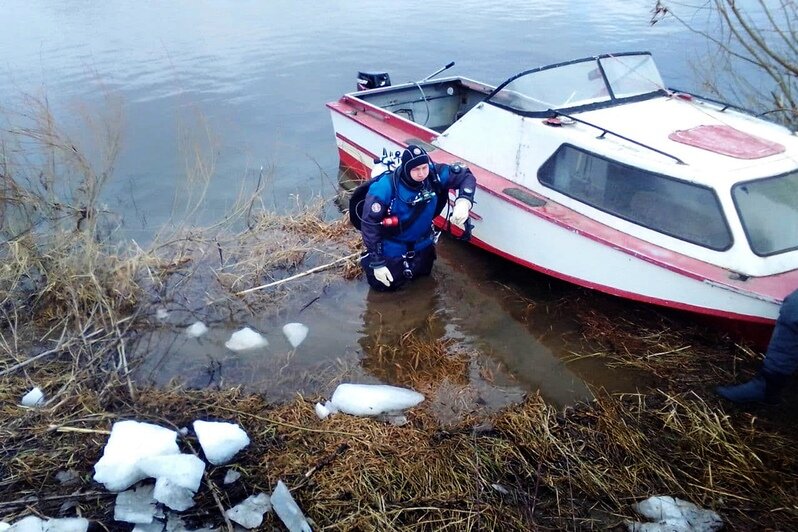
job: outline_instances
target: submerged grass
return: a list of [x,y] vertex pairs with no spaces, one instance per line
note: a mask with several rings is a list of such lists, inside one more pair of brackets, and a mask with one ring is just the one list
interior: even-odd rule
[[[191,526],[227,526],[221,511],[260,491],[271,492],[278,479],[285,481],[317,530],[581,530],[622,528],[625,519],[635,519],[630,504],[651,495],[672,495],[718,511],[732,530],[795,529],[798,521],[798,460],[795,427],[737,410],[726,411],[708,392],[709,383],[728,379],[731,358],[753,368],[756,354],[697,327],[660,320],[657,314],[607,313],[583,304],[561,311],[578,316],[585,341],[573,358],[594,357],[650,374],[660,389],[616,396],[597,389],[595,399],[560,411],[536,395],[487,417],[466,413],[454,423],[442,424],[428,401],[408,414],[409,424],[399,427],[379,420],[338,415],[323,422],[316,418],[310,396],[275,405],[240,389],[190,390],[176,384],[162,388],[144,388],[131,379],[129,353],[140,331],[147,328],[155,307],[181,308],[211,320],[235,321],[255,313],[269,312],[301,283],[238,295],[243,289],[287,278],[357,251],[357,235],[343,220],[325,221],[316,205],[292,215],[254,214],[248,203],[248,227],[240,232],[188,229],[148,249],[112,247],[84,227],[16,232],[3,243],[0,287],[0,520],[11,521],[26,515],[85,516],[102,528],[113,529],[113,496],[90,479],[114,421],[133,418],[179,429],[199,418],[237,421],[253,440],[231,466],[243,474],[240,481],[220,489],[227,467],[211,467],[196,500],[197,505],[183,515]],[[469,360],[474,355],[424,329],[432,323],[394,339],[375,337],[364,348],[378,367],[392,369],[383,379],[432,393],[443,380],[467,391]],[[323,272],[324,283],[357,277],[357,264],[351,259]],[[34,384],[46,390],[47,403],[34,410],[18,406],[19,400]],[[189,433],[179,443],[186,452],[200,448]],[[18,201],[46,201],[29,190]],[[270,513],[263,527],[278,526]],[[71,480],[58,474],[73,471]]]

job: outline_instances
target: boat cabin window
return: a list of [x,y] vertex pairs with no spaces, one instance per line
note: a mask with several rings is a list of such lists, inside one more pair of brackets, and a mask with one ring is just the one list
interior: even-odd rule
[[541,167],[538,176],[541,183],[579,201],[637,224],[682,240],[715,250],[726,250],[732,245],[732,238],[719,201],[712,189],[619,163],[582,150],[570,145],[563,145]]
[[771,255],[791,250],[798,249],[798,170],[784,175],[736,184],[732,189],[732,196],[745,232],[754,253],[761,256]]
[[556,110],[572,109],[587,106],[614,104],[618,100],[659,94],[664,88],[664,84],[651,55],[647,53],[628,53],[593,57],[531,70],[514,76],[501,85],[488,97],[487,101],[500,107],[524,114],[541,115]]

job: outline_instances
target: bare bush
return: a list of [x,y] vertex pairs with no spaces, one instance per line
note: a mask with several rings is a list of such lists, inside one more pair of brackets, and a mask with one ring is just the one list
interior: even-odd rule
[[651,23],[655,24],[667,16],[673,17],[690,30],[704,36],[711,45],[696,71],[706,88],[725,99],[753,108],[775,120],[794,129],[798,128],[798,4],[793,0],[753,0],[746,2],[731,0],[714,0],[698,6],[667,0],[657,0],[653,10]]
[[1,108],[4,130],[0,142],[0,199],[3,206],[0,212],[0,235],[10,241],[37,229],[43,234],[63,230],[93,231],[100,213],[99,200],[103,188],[112,175],[121,143],[122,119],[122,103],[110,95],[106,97],[105,105],[90,112],[84,110],[75,134],[58,124],[46,97],[27,95],[22,97],[13,110]]

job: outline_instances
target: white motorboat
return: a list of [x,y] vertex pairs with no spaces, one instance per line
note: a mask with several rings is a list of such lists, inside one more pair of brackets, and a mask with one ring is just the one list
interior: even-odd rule
[[[386,73],[359,73],[360,89],[329,104],[341,163],[366,179],[384,149],[389,155],[412,143],[425,146],[436,163],[465,162],[478,179],[478,190],[472,214],[472,243],[524,266],[583,286],[630,299],[751,324],[773,325],[783,298],[798,286],[798,137],[794,132],[732,105],[665,87],[650,53],[634,52],[585,58],[525,71],[494,87],[463,77],[443,77],[392,86]],[[436,224],[458,234],[463,230],[438,218]]]

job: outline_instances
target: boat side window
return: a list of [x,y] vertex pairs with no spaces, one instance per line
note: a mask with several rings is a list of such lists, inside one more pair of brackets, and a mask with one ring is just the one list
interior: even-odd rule
[[570,145],[563,145],[540,169],[538,176],[541,183],[579,201],[637,224],[685,241],[715,250],[726,250],[732,245],[732,238],[719,201],[712,189],[619,163],[582,150]]
[[798,249],[798,170],[784,175],[736,184],[732,189],[732,196],[751,248],[756,255],[765,256]]

